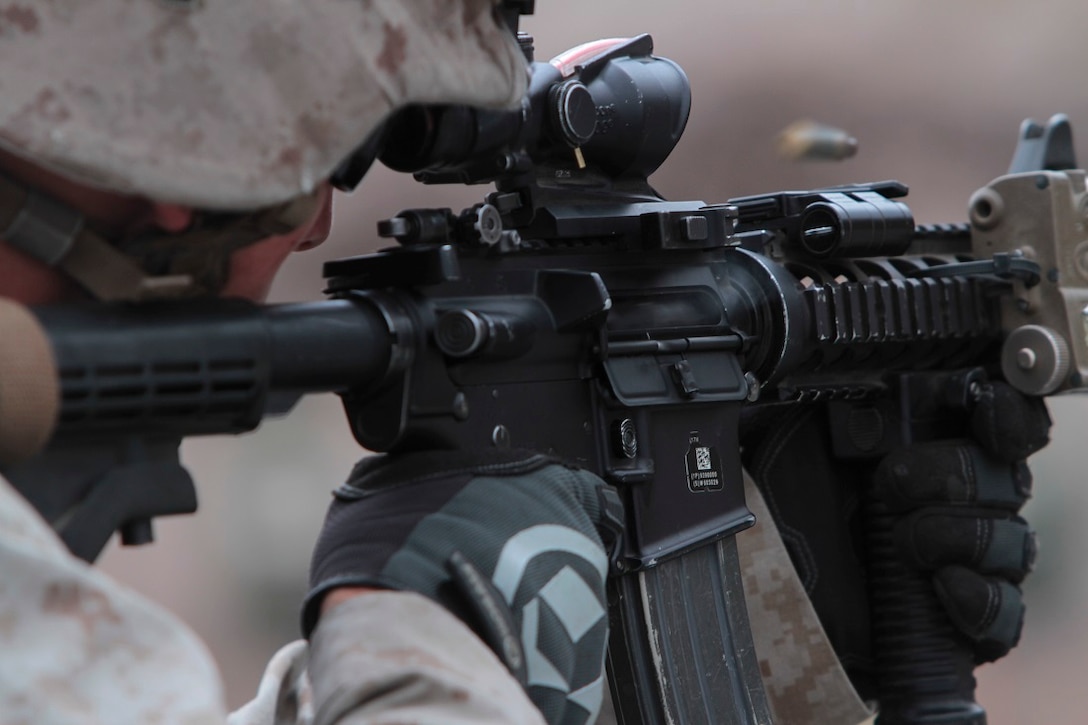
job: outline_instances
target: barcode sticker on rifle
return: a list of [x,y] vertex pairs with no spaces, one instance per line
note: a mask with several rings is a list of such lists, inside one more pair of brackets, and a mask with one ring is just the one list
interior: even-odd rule
[[698,432],[692,432],[689,436],[689,447],[686,457],[686,467],[689,490],[696,493],[721,490],[725,487],[721,471],[720,459],[715,448],[711,446],[701,445]]

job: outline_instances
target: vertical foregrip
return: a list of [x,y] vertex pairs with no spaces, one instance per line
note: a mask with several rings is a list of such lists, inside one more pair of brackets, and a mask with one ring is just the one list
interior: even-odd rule
[[901,562],[892,537],[894,518],[883,503],[870,498],[866,505],[866,534],[869,552],[869,570],[874,642],[877,666],[879,710],[878,725],[986,725],[985,711],[974,701],[973,654],[951,623],[937,598],[930,578],[908,568]]

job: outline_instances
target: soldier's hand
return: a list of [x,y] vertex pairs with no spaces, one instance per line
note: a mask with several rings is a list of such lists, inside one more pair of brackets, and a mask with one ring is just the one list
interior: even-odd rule
[[554,459],[528,452],[490,450],[486,453],[436,452],[365,459],[336,493],[312,559],[310,591],[303,610],[303,628],[307,637],[315,627],[326,595],[347,586],[416,591],[447,607],[487,642],[522,684],[549,723],[581,723],[594,721],[603,695],[603,668],[607,634],[605,587],[608,559],[600,532],[608,539],[620,530],[619,503],[614,492],[592,473],[555,463]]
[[1031,493],[1032,478],[1024,459],[1047,444],[1051,420],[1041,399],[1024,396],[1000,381],[981,388],[972,413],[972,438],[915,444],[889,453],[878,465],[874,478],[874,494],[900,516],[894,527],[895,540],[902,557],[916,569],[932,572],[935,590],[954,625],[973,643],[977,663],[988,662],[1004,656],[1019,640],[1024,611],[1019,585],[1032,566],[1035,554],[1035,536],[1028,523],[1017,514]]
[[974,407],[970,435],[960,440],[916,444],[890,454],[875,468],[872,462],[835,459],[826,410],[821,405],[770,407],[749,416],[744,425],[744,463],[763,492],[802,583],[839,658],[863,698],[875,697],[875,668],[866,573],[867,547],[862,502],[873,485],[899,518],[895,533],[901,557],[931,575],[942,603],[954,624],[973,642],[974,655],[980,662],[1002,657],[1018,640],[1024,610],[1018,587],[1034,556],[1034,535],[1018,512],[1030,493],[1031,477],[1023,460],[1047,443],[1050,421],[1042,401],[1025,397],[1002,382],[983,388]]

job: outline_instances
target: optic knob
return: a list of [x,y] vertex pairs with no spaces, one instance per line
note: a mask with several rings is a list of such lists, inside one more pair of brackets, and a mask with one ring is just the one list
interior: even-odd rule
[[1070,353],[1067,341],[1051,328],[1038,325],[1024,325],[1013,331],[1004,342],[1002,350],[1001,367],[1007,381],[1020,391],[1034,395],[1045,395],[1057,390],[1066,379],[1070,368]]
[[473,227],[481,242],[488,245],[495,245],[502,237],[503,227],[501,215],[497,208],[490,204],[483,204],[476,210],[473,222]]

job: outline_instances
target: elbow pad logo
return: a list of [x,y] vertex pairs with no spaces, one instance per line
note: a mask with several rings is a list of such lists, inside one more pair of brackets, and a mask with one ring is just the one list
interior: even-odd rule
[[603,661],[607,640],[606,603],[603,598],[607,558],[599,543],[566,526],[547,524],[530,527],[520,532],[506,542],[497,561],[491,581],[514,612],[519,613],[521,639],[526,659],[529,695],[550,724],[579,725],[595,722],[603,699]]

